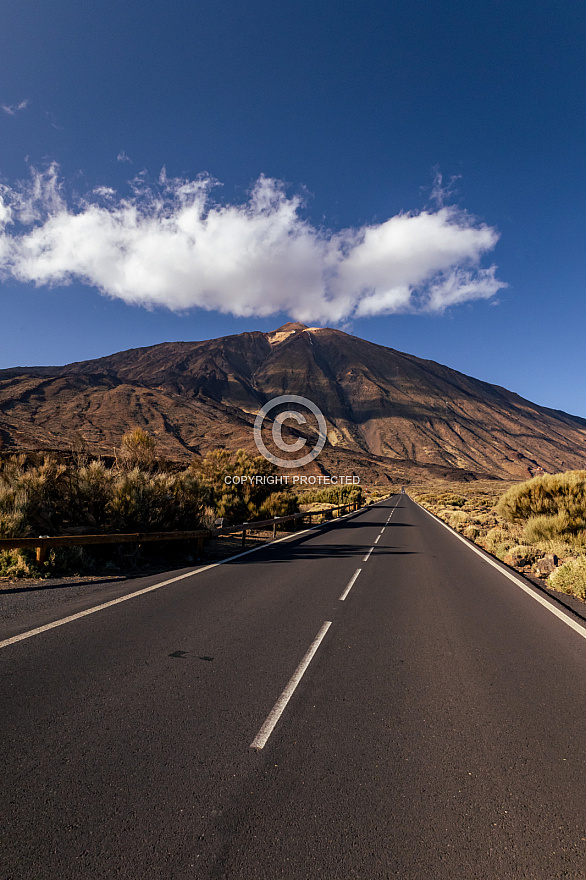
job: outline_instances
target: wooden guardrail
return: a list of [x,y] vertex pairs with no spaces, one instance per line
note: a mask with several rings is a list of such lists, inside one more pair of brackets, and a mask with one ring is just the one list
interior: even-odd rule
[[111,534],[42,536],[21,538],[0,538],[0,550],[25,549],[35,549],[38,564],[45,562],[48,551],[56,547],[132,543],[139,545],[144,543],[177,540],[197,540],[198,556],[201,555],[204,540],[230,534],[242,533],[242,545],[246,544],[246,533],[271,527],[275,538],[277,525],[288,522],[294,522],[294,529],[301,520],[308,519],[310,524],[313,517],[336,511],[338,517],[347,512],[358,509],[358,502],[351,502],[322,511],[304,512],[277,517],[268,520],[247,522],[238,525],[216,528],[187,531],[120,533]]

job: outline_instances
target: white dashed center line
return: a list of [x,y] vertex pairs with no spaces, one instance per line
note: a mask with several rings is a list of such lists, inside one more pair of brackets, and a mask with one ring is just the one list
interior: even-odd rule
[[342,595],[339,597],[340,601],[344,601],[358,577],[361,572],[361,569],[358,569],[353,576],[347,586]]
[[250,746],[252,748],[259,750],[264,747],[293,693],[331,625],[331,621],[326,621],[321,628],[317,636],[313,642],[282,693]]

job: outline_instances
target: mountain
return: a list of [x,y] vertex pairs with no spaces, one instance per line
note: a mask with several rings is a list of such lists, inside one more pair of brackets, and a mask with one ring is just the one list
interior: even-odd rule
[[[488,476],[504,479],[525,478],[542,468],[549,472],[586,466],[586,420],[534,404],[503,388],[483,382],[436,363],[378,345],[330,328],[311,328],[292,322],[270,333],[249,332],[208,341],[165,343],[59,367],[11,368],[0,372],[0,439],[4,452],[32,449],[68,451],[82,439],[89,450],[110,456],[125,432],[141,426],[155,436],[161,455],[183,462],[214,448],[245,448],[256,454],[252,430],[257,411],[271,398],[288,393],[306,397],[320,408],[326,418],[328,443],[306,472],[357,473],[366,479],[407,478],[416,472],[465,479]],[[316,437],[315,428],[288,425],[283,435]]]

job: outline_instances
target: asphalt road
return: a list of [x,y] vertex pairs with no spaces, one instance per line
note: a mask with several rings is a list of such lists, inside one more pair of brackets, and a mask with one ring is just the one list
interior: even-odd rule
[[[399,495],[342,522],[273,545],[0,648],[1,787],[1,880],[78,880],[106,878],[141,880],[234,880],[289,878],[440,880],[508,880],[586,878],[586,638],[529,595],[408,498]],[[135,591],[172,578],[157,576],[132,587]]]

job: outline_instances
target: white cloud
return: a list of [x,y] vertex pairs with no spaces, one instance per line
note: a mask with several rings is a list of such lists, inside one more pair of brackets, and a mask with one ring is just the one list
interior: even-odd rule
[[105,199],[109,199],[113,198],[116,194],[116,190],[110,187],[104,186],[98,186],[92,191],[95,196],[101,197]]
[[180,311],[195,307],[243,316],[266,316],[283,310],[296,320],[338,323],[349,318],[399,312],[438,312],[462,302],[489,298],[506,285],[495,278],[495,267],[481,268],[481,259],[497,245],[498,233],[453,206],[398,215],[380,224],[333,233],[318,229],[302,218],[300,197],[288,197],[281,182],[261,176],[245,204],[221,205],[210,199],[216,182],[204,174],[195,180],[168,179],[163,170],[156,186],[149,185],[143,173],[131,182],[133,196],[121,199],[110,187],[97,187],[88,199],[68,204],[55,165],[43,173],[33,172],[30,183],[0,188],[0,270],[3,275],[41,286],[65,285],[77,280],[130,304]]
[[26,109],[28,105],[28,99],[25,99],[17,105],[9,105],[1,104],[0,107],[5,113],[11,116],[15,116],[17,112]]
[[438,167],[434,167],[434,179],[430,195],[430,202],[439,208],[443,207],[445,203],[455,195],[456,191],[456,184],[462,175],[452,175],[447,184],[444,185],[443,176]]
[[132,160],[126,154],[124,150],[122,150],[117,156],[117,161],[120,162],[125,162],[132,163]]

